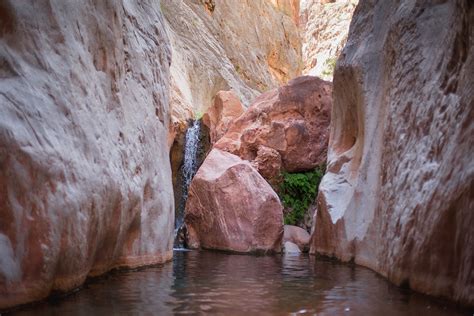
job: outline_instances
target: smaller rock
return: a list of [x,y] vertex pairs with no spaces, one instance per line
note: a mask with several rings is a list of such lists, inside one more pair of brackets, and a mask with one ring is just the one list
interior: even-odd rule
[[243,113],[245,109],[238,98],[233,91],[219,91],[215,96],[213,104],[202,117],[203,124],[209,128],[210,134],[211,144],[213,144],[219,140],[227,131],[232,122]]
[[288,225],[284,225],[284,232],[283,241],[284,243],[289,242],[290,242],[297,245],[301,251],[305,252],[309,250],[309,246],[310,236],[308,232],[302,228],[298,227],[299,226]]
[[300,254],[301,252],[300,248],[295,244],[289,241],[285,241],[287,242],[284,242],[284,253],[287,254]]
[[275,179],[278,177],[281,171],[282,163],[281,156],[277,150],[264,146],[259,146],[257,153],[257,157],[255,159],[252,163],[263,177],[268,180]]

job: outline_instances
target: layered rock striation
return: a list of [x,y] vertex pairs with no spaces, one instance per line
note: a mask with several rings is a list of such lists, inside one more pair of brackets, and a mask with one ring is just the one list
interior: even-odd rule
[[467,304],[474,304],[474,161],[471,156],[474,145],[474,104],[473,97],[474,75],[474,7],[471,1],[460,0],[421,4],[410,1],[361,2],[355,12],[348,41],[337,64],[334,80],[334,101],[328,159],[328,171],[321,184],[314,230],[311,243],[311,252],[334,256],[346,261],[352,259],[379,272],[394,282],[428,294],[442,296]]
[[185,1],[163,0],[162,4],[172,44],[173,58],[171,69],[171,95],[172,117],[174,122],[182,121],[191,118],[197,113],[204,113],[212,104],[212,100],[219,90],[233,90],[244,106],[248,106],[259,93],[276,87],[300,74],[302,66],[301,59],[301,43],[297,27],[293,19],[265,0],[221,1],[183,0]]
[[172,257],[173,207],[171,176],[167,147],[170,47],[158,1],[98,1],[1,1],[0,6],[0,279],[0,309],[41,299],[53,291],[67,291],[81,285],[88,276],[96,276],[116,267],[133,267],[164,262]]

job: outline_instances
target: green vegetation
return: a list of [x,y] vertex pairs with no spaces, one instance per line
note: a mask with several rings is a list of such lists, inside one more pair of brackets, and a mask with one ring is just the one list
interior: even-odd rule
[[324,62],[325,68],[322,73],[323,75],[328,76],[333,76],[334,71],[336,64],[336,59],[335,57],[331,57],[327,59],[326,58],[325,64]]
[[284,223],[287,225],[295,225],[302,221],[311,203],[315,200],[318,190],[319,184],[325,172],[325,167],[324,165],[315,169],[315,170],[303,173],[283,173],[282,176],[283,180],[279,188],[279,195],[284,207],[292,210],[284,215]]
[[204,114],[204,112],[203,112],[199,110],[200,111],[195,111],[194,114],[194,119],[198,120],[202,119],[202,118]]

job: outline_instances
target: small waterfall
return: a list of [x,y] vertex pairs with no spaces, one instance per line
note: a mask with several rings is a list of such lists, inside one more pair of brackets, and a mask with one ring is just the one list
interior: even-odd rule
[[200,120],[193,120],[186,132],[185,139],[184,153],[183,164],[180,171],[181,171],[182,195],[176,210],[175,231],[175,235],[178,235],[178,230],[182,227],[184,220],[184,213],[188,192],[189,186],[198,168],[198,153],[201,128],[201,124]]

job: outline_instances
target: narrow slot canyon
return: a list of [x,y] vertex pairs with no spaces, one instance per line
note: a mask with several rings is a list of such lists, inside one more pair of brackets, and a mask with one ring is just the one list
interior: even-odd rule
[[0,10],[0,315],[183,315],[474,315],[474,4],[469,0],[426,1],[316,0],[190,0],[24,1],[2,0]]

